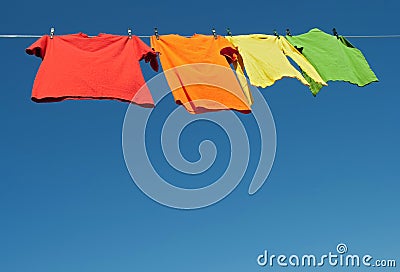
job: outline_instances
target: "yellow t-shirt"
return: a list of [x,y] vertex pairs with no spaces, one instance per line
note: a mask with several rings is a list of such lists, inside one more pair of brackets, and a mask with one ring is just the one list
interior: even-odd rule
[[[275,81],[285,77],[297,78],[304,84],[309,86],[309,84],[299,71],[289,62],[288,57],[298,64],[301,69],[315,81],[323,85],[327,85],[315,69],[302,54],[283,37],[279,37],[271,35],[257,34],[249,35],[225,36],[238,50],[243,60],[243,64],[252,85],[264,88],[272,85]],[[235,72],[243,74],[243,67],[238,66]]]

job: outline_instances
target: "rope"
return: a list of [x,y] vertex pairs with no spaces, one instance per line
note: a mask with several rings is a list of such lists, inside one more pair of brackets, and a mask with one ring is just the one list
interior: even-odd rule
[[[344,37],[349,38],[400,38],[400,35],[343,35]],[[43,36],[44,35],[33,35],[25,34],[21,35],[17,34],[0,34],[0,38],[39,38]],[[144,38],[149,38],[152,36],[146,35],[136,35],[137,37]],[[87,36],[90,37],[98,37],[96,36]],[[187,37],[191,37],[189,36],[184,36]]]
[[359,36],[355,35],[355,36],[350,35],[347,35],[343,37],[350,38],[400,38],[400,35],[379,35],[363,36]]
[[0,38],[39,38],[43,36],[37,35],[21,35],[13,34],[15,35],[10,35],[4,34],[6,35],[0,35]]
[[[26,34],[22,35],[16,34],[0,34],[0,38],[39,38],[43,36],[44,35],[32,35]],[[140,35],[134,35],[141,38],[149,38],[152,36]],[[87,36],[90,37],[98,37],[96,36]]]

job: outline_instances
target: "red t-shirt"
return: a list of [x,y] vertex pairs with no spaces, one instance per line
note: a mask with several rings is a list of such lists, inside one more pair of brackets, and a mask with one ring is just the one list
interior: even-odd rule
[[143,59],[151,64],[152,68],[157,72],[158,68],[157,56],[154,51],[136,36],[130,37],[107,34],[101,34],[91,38],[82,33],[54,36],[52,40],[48,34],[42,37],[25,50],[27,54],[34,55],[43,59],[34,82],[32,93],[32,100],[36,102],[54,102],[69,99],[112,99],[135,103],[147,107],[153,107],[154,103],[141,71],[139,61]]

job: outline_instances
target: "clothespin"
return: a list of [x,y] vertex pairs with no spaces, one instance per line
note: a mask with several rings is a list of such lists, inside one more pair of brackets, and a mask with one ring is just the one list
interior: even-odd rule
[[276,30],[273,31],[273,32],[276,37],[278,37],[279,40],[280,38],[280,37]]
[[227,27],[226,32],[227,30],[227,35],[232,36],[232,34],[229,27],[228,29]]
[[128,33],[129,39],[133,38],[132,37],[132,31],[129,27],[127,31]]
[[292,36],[290,31],[288,27],[286,30],[286,35],[288,36]]
[[337,37],[335,38],[339,39],[338,32],[337,34],[336,28],[333,28],[333,34]]
[[55,30],[54,27],[51,27],[50,32],[50,39],[53,39],[54,34]]
[[154,28],[154,33],[156,37],[157,40],[159,40],[158,28],[156,28],[158,27]]
[[215,28],[212,28],[212,32],[215,40],[216,38],[217,40],[217,36],[216,33]]

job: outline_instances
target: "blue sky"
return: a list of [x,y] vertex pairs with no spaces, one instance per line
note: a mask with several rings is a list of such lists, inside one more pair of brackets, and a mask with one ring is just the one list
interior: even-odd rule
[[[345,243],[352,254],[369,254],[380,259],[396,259],[400,266],[399,206],[400,175],[398,171],[400,145],[398,73],[397,66],[400,60],[396,52],[400,45],[400,39],[348,39],[363,52],[380,81],[362,88],[341,82],[331,82],[315,99],[307,88],[294,79],[284,79],[269,88],[261,90],[270,107],[275,120],[278,144],[275,163],[268,179],[259,192],[252,196],[246,194],[255,165],[251,164],[243,180],[233,193],[219,203],[204,209],[185,211],[165,207],[148,198],[133,183],[124,163],[121,139],[123,121],[128,104],[112,101],[72,101],[37,105],[30,100],[32,84],[41,60],[27,55],[23,51],[36,39],[0,39],[0,46],[3,53],[0,65],[1,90],[3,102],[0,108],[1,129],[0,202],[0,271],[195,271],[265,271],[272,268],[258,266],[255,259],[266,249],[276,254],[324,254],[335,250],[337,243]],[[204,1],[194,4],[187,1],[138,2],[126,1],[73,1],[66,2],[43,1],[39,3],[24,1],[10,1],[1,5],[0,32],[4,34],[47,34],[52,25],[58,34],[82,32],[92,35],[100,33],[125,34],[128,26],[136,34],[150,35],[157,25],[160,34],[176,33],[186,35],[197,33],[210,34],[212,26],[222,35],[229,26],[234,34],[283,32],[288,27],[295,36],[317,27],[329,33],[334,26],[343,35],[399,34],[397,15],[400,5],[397,1],[370,2],[366,1],[303,2],[295,1],[278,2],[250,1],[242,2]],[[191,139],[212,138],[217,145],[224,146],[226,138],[217,134],[211,124],[199,124],[181,140],[183,153],[195,160]],[[145,79],[149,79],[157,74],[143,65]],[[223,152],[212,173],[226,164]],[[293,268],[294,271],[310,271],[306,268]],[[327,267],[314,270],[342,270]],[[392,269],[370,269],[377,271],[396,271]],[[257,150],[257,140],[250,144]],[[275,267],[275,271],[292,269]],[[203,180],[209,181],[209,173]]]

